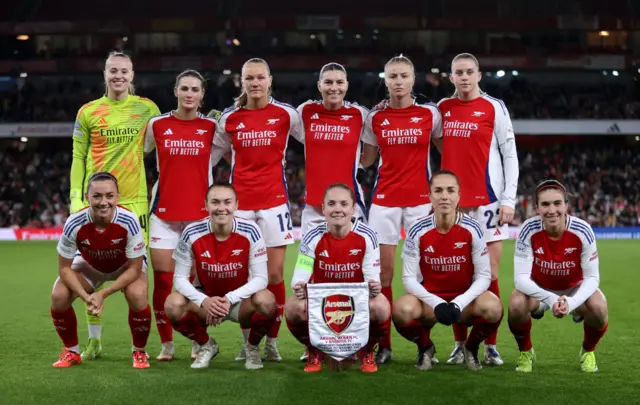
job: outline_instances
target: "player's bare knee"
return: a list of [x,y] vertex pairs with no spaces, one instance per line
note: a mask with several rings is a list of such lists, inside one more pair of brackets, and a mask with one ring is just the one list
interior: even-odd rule
[[168,318],[172,321],[176,321],[182,317],[186,312],[186,301],[184,297],[180,294],[176,292],[172,292],[167,298],[165,302],[165,313]]
[[486,321],[492,323],[498,322],[502,318],[504,311],[502,305],[500,301],[497,297],[493,296],[488,301],[487,299],[486,308],[483,316]]
[[285,316],[288,321],[295,323],[304,321],[306,318],[306,310],[305,301],[299,299],[293,295],[286,300],[285,306]]
[[391,313],[390,306],[387,299],[383,295],[378,295],[375,299],[370,299],[369,303],[370,315],[370,320],[378,322],[382,322],[390,318]]
[[520,319],[526,317],[529,311],[528,304],[528,300],[526,295],[515,289],[509,299],[508,313],[509,319]]
[[71,304],[72,293],[65,284],[59,281],[54,285],[51,296],[51,302],[52,300],[51,308],[56,311],[63,311],[67,309]]
[[586,322],[595,327],[604,327],[608,321],[608,309],[606,300],[600,291],[596,291],[579,309],[584,315]]
[[256,312],[263,316],[268,318],[273,316],[276,313],[277,307],[274,294],[267,290],[262,290],[257,293],[252,297],[252,301],[254,305]]
[[412,303],[404,300],[399,300],[394,303],[392,310],[392,316],[394,323],[401,325],[408,323],[413,320],[414,316],[413,316],[416,309]]

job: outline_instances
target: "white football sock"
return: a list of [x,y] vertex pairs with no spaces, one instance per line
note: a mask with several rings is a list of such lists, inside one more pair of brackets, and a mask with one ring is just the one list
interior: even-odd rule
[[88,324],[89,338],[95,338],[100,339],[101,337],[101,333],[102,325],[96,324]]

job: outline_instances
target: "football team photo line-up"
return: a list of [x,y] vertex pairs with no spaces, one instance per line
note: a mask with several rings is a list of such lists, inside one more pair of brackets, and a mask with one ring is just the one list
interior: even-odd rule
[[[272,78],[266,61],[253,57],[241,67],[242,91],[231,108],[203,115],[199,112],[207,82],[196,70],[186,70],[177,76],[174,88],[178,108],[162,115],[153,101],[134,95],[132,59],[116,51],[104,63],[105,95],[80,107],[74,128],[70,194],[72,215],[67,219],[58,245],[59,275],[52,291],[51,316],[65,348],[53,367],[70,367],[102,356],[101,319],[105,297],[122,290],[129,305],[133,368],[149,368],[146,346],[153,318],[148,300],[147,246],[154,271],[153,310],[162,345],[157,361],[170,361],[174,358],[173,330],[192,340],[192,368],[205,368],[218,353],[218,345],[206,330],[227,320],[239,323],[244,342],[236,358],[248,369],[261,369],[264,361],[281,361],[277,340],[283,315],[290,332],[307,348],[301,358],[306,372],[320,371],[324,360],[334,355],[311,344],[309,285],[328,283],[338,291],[344,285],[363,283],[367,288],[355,293],[367,295],[369,322],[358,322],[358,329],[368,329],[368,338],[351,356],[363,372],[373,372],[393,358],[390,335],[392,321],[400,335],[417,344],[416,368],[426,371],[438,363],[429,331],[437,323],[453,326],[454,348],[445,363],[466,365],[471,371],[505,363],[496,348],[496,335],[504,313],[499,297],[498,269],[508,225],[514,215],[518,178],[518,164],[514,132],[505,104],[480,90],[481,73],[475,56],[463,53],[453,58],[450,77],[457,91],[437,104],[418,102],[412,93],[416,71],[407,56],[392,57],[384,67],[388,97],[370,110],[345,100],[348,84],[346,68],[334,62],[322,67],[317,85],[322,99],[293,107],[271,97]],[[547,179],[536,188],[536,216],[524,222],[517,240],[514,259],[515,285],[507,310],[509,327],[520,349],[516,371],[531,372],[536,357],[530,340],[531,318],[540,319],[548,309],[557,319],[569,315],[584,325],[584,339],[580,352],[580,368],[587,372],[597,371],[594,348],[607,329],[607,304],[599,286],[598,254],[591,225],[567,214],[569,193],[561,183]],[[284,170],[289,135],[305,145],[306,204],[302,214],[302,237],[291,283],[293,293],[287,300],[284,276],[286,247],[294,243]],[[378,175],[368,214],[357,178],[359,168],[372,166],[378,159]],[[79,296],[85,303],[90,338],[82,352],[79,347],[76,316],[71,303]],[[401,255],[404,294],[394,302],[391,288],[401,228],[407,231]],[[148,205],[144,158],[155,151],[159,176]],[[212,169],[223,159],[232,165],[230,185],[213,185]],[[441,169],[432,175],[429,158],[431,142],[442,155]]]

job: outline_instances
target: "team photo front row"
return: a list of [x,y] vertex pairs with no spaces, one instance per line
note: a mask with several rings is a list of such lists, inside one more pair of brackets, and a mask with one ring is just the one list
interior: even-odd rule
[[[320,208],[325,221],[303,233],[291,282],[292,293],[285,302],[283,316],[292,335],[306,347],[304,372],[319,372],[327,359],[359,359],[362,372],[376,372],[378,367],[374,351],[393,324],[400,335],[417,345],[416,369],[429,370],[438,362],[430,333],[435,324],[472,326],[460,350],[463,362],[471,370],[482,370],[479,345],[496,332],[505,314],[501,301],[490,289],[493,274],[483,226],[460,210],[460,182],[453,172],[443,170],[433,174],[428,183],[431,212],[408,225],[402,252],[402,283],[406,293],[392,302],[382,293],[380,236],[360,215],[354,188],[338,182],[325,189]],[[268,336],[282,313],[270,288],[268,247],[259,226],[252,220],[242,218],[234,186],[213,184],[206,193],[205,206],[209,216],[184,226],[172,255],[174,261],[173,290],[164,301],[164,313],[173,329],[192,341],[192,368],[207,368],[220,349],[206,329],[228,320],[240,324],[246,342],[236,360],[244,360],[246,369],[264,368],[259,345]],[[76,316],[72,304],[79,297],[93,316],[101,315],[106,297],[122,290],[129,307],[128,320],[132,336],[133,368],[149,368],[146,345],[151,330],[152,316],[149,304],[145,237],[136,214],[118,205],[120,198],[117,178],[109,172],[96,172],[88,179],[85,198],[89,206],[69,216],[57,247],[59,274],[52,289],[51,318],[65,349],[53,367],[63,368],[82,364]],[[595,347],[608,328],[607,300],[599,288],[599,262],[594,233],[587,222],[567,214],[569,193],[559,181],[546,180],[535,191],[537,216],[526,221],[519,230],[514,255],[514,289],[508,301],[507,322],[519,349],[516,371],[531,373],[536,356],[531,340],[532,319],[540,319],[548,309],[555,318],[572,317],[575,322],[583,322],[584,337],[579,356],[582,371],[597,372]]]

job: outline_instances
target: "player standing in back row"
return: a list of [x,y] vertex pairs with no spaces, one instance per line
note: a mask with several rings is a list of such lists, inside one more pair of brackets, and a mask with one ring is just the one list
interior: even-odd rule
[[[400,231],[402,226],[406,229],[419,218],[428,215],[431,209],[428,184],[431,172],[429,155],[431,140],[441,134],[441,116],[435,104],[418,104],[412,94],[415,77],[415,71],[412,62],[403,55],[390,59],[385,66],[385,83],[390,95],[390,101],[378,109],[373,109],[366,119],[363,140],[365,144],[363,166],[368,167],[375,161],[376,155],[375,147],[379,147],[380,153],[379,172],[373,194],[369,217],[369,225],[377,232],[380,244],[382,292],[389,302],[393,301],[392,284],[397,245],[401,237]],[[383,364],[392,357],[390,335],[389,331],[380,342],[376,357],[376,363]]]
[[212,118],[207,118],[198,112],[205,93],[205,79],[195,70],[186,70],[177,76],[173,91],[179,103],[176,110],[151,118],[146,130],[144,151],[146,156],[156,149],[158,180],[152,191],[150,223],[150,252],[154,275],[153,307],[162,348],[157,360],[170,361],[174,357],[173,329],[164,311],[165,301],[172,291],[175,262],[172,257],[174,251],[186,226],[208,215],[204,202],[208,187],[213,183],[212,168],[220,157],[214,157],[212,144],[216,128],[216,121]]
[[[283,279],[285,254],[287,245],[294,243],[284,166],[286,150],[290,134],[304,144],[304,132],[299,114],[292,106],[278,102],[271,97],[272,79],[268,65],[263,59],[253,58],[244,63],[242,70],[242,90],[233,107],[224,111],[220,118],[214,144],[222,149],[223,154],[230,150],[232,151],[230,180],[237,192],[239,208],[235,216],[256,222],[263,234],[267,248],[269,283],[268,289],[274,294],[278,307],[277,320],[272,330],[268,333],[265,348],[265,360],[281,361],[281,357],[277,349],[277,338],[286,297],[286,292]],[[249,329],[243,329],[243,336],[246,343],[249,335]],[[236,360],[245,360],[244,348]]]
[[312,228],[326,221],[322,213],[323,195],[329,185],[339,183],[349,185],[356,195],[356,207],[355,216],[363,221],[366,216],[362,190],[356,179],[361,152],[360,141],[365,119],[369,112],[366,108],[344,100],[349,85],[345,68],[338,63],[329,63],[322,67],[317,85],[323,100],[305,102],[298,107],[305,129],[305,155],[306,191],[305,198],[306,204],[302,214],[302,233],[303,237]]
[[[459,177],[461,194],[460,209],[482,225],[490,256],[492,280],[489,290],[499,297],[498,271],[502,250],[502,241],[508,238],[508,226],[514,215],[519,171],[514,132],[508,110],[502,101],[494,98],[481,91],[478,84],[481,79],[478,61],[473,55],[464,53],[455,57],[452,62],[450,79],[457,89],[452,98],[442,100],[438,105],[442,118],[442,169],[452,171]],[[446,363],[451,364],[460,364],[464,361],[463,346],[467,336],[467,326],[462,324],[454,324],[455,347]],[[484,360],[487,364],[502,365],[503,361],[496,348],[497,331],[485,340]]]
[[[70,176],[70,189],[71,213],[77,212],[89,203],[83,199],[88,187],[88,179],[97,171],[108,171],[118,179],[120,191],[120,204],[134,213],[138,219],[146,240],[148,239],[148,204],[146,176],[143,161],[144,128],[150,117],[160,114],[159,109],[151,100],[134,95],[133,83],[134,75],[132,62],[129,56],[120,52],[112,52],[106,60],[104,74],[106,93],[103,97],[92,101],[81,107],[76,118],[73,135],[73,157]],[[86,311],[89,330],[89,342],[82,354],[83,359],[93,359],[101,355],[101,316],[95,316]]]

